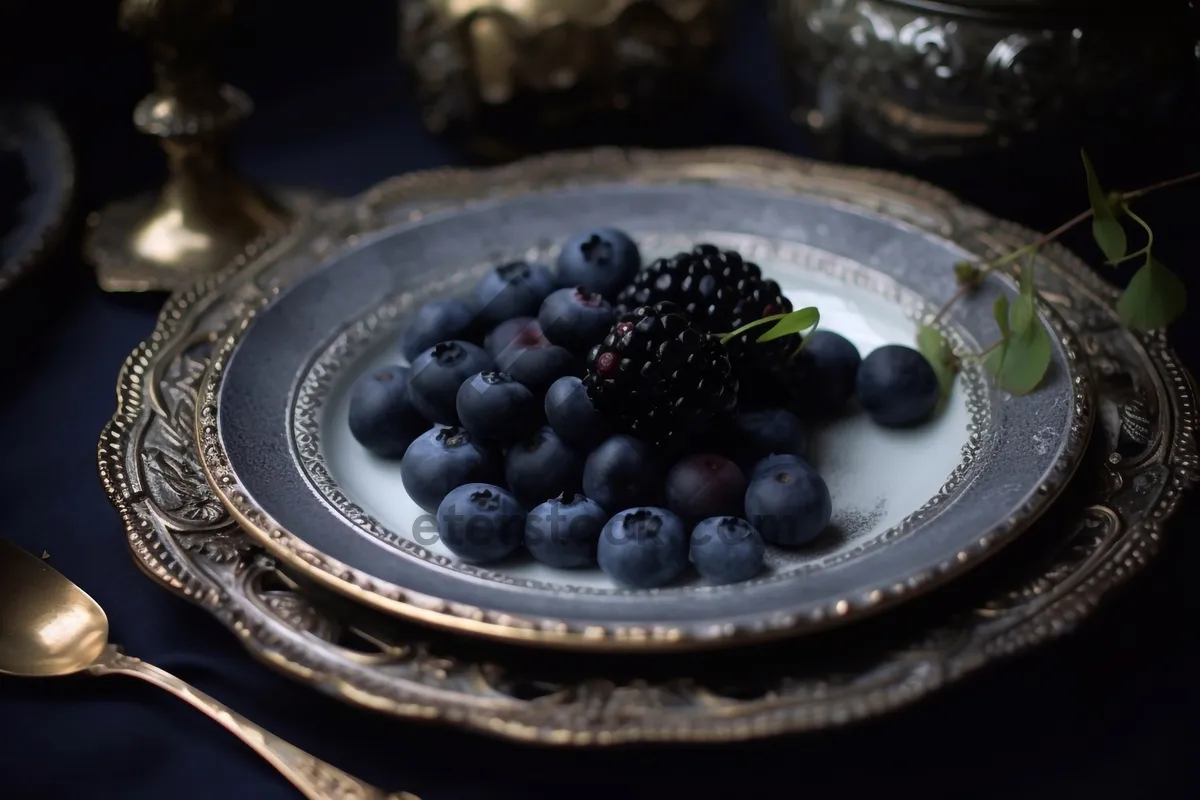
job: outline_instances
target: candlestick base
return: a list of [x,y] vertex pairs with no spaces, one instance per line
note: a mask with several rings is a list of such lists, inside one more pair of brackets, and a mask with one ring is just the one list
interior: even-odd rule
[[100,288],[110,292],[171,292],[189,287],[204,276],[215,274],[230,264],[260,232],[285,227],[291,218],[311,211],[324,197],[310,190],[276,189],[265,195],[244,184],[229,187],[226,201],[218,206],[199,207],[188,203],[186,194],[168,191],[156,196],[153,192],[116,202],[88,216],[83,249],[85,258],[94,266]]

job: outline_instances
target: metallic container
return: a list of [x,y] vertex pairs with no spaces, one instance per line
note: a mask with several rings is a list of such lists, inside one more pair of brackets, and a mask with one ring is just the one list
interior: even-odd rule
[[546,145],[542,139],[566,127],[593,119],[645,116],[680,83],[698,79],[718,46],[728,0],[400,0],[400,53],[416,76],[418,99],[426,126],[433,132],[460,139],[484,156],[505,157]]
[[1139,4],[1110,0],[773,0],[774,26],[793,93],[793,118],[835,148],[845,129],[852,126],[901,156],[915,158],[960,156],[1006,147],[1029,134],[1095,121],[1110,125],[1132,120],[1144,128],[1183,102],[1195,103],[1200,67],[1200,17],[1195,0],[1144,0]]

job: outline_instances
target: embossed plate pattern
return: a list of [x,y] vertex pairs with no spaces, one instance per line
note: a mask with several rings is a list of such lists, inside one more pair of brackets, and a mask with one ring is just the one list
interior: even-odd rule
[[[807,639],[776,645],[770,659],[730,655],[760,667],[733,688],[720,654],[664,664],[652,658],[615,666],[598,658],[543,652],[534,660],[498,647],[482,655],[465,640],[438,641],[424,628],[394,624],[390,630],[371,629],[374,645],[353,644],[343,636],[348,626],[368,623],[279,578],[278,564],[238,529],[203,480],[191,433],[200,382],[221,331],[282,284],[293,280],[341,238],[369,233],[395,220],[455,207],[475,190],[478,175],[440,171],[398,178],[354,203],[327,207],[277,242],[261,241],[227,273],[170,299],[152,336],[131,355],[119,379],[119,408],[100,439],[99,460],[104,487],[123,517],[134,559],[156,581],[208,609],[237,634],[252,654],[297,679],[355,704],[407,718],[438,720],[499,736],[562,745],[590,745],[645,741],[728,741],[838,725],[905,705],[1001,657],[1067,632],[1157,554],[1165,524],[1197,477],[1195,389],[1161,332],[1141,337],[1120,328],[1114,310],[1117,292],[1066,250],[1048,247],[1039,276],[1047,296],[1080,340],[1080,355],[1096,377],[1097,427],[1082,473],[1048,519],[1000,560],[1012,558],[975,596],[953,602],[936,593],[918,625],[903,626],[886,617],[866,637],[859,626],[846,629],[854,648],[830,647],[816,660]],[[982,230],[983,216],[936,189],[896,175],[835,169],[762,152],[724,150],[663,155],[605,152],[558,156],[505,168],[488,176],[500,184],[534,184],[560,173],[629,180],[648,173],[690,174],[858,199],[990,254],[1032,242],[1032,233],[999,221]]]
[[[347,501],[366,492],[344,456],[342,470],[329,468],[346,415],[321,412],[326,401],[365,368],[360,351],[393,341],[396,325],[425,298],[470,287],[487,267],[530,251],[548,258],[560,236],[595,225],[614,224],[640,237],[649,257],[673,253],[695,240],[736,241],[798,301],[819,291],[816,272],[831,280],[818,304],[875,293],[892,302],[859,311],[858,317],[901,319],[878,343],[911,341],[917,324],[901,311],[926,320],[955,289],[951,264],[967,255],[957,244],[874,212],[811,192],[758,191],[723,182],[665,176],[628,185],[563,175],[532,188],[482,189],[456,212],[396,222],[360,242],[346,243],[263,308],[251,308],[219,348],[203,386],[198,428],[204,468],[221,499],[266,548],[323,584],[379,610],[465,632],[560,646],[639,650],[710,646],[816,630],[882,610],[964,572],[1012,540],[1051,503],[1080,460],[1092,423],[1088,379],[1075,360],[1071,338],[1053,310],[1042,309],[1054,343],[1052,368],[1038,392],[1019,398],[997,395],[976,368],[968,369],[945,414],[919,435],[866,440],[832,489],[836,504],[859,516],[870,513],[869,501],[902,512],[890,526],[876,527],[822,560],[793,560],[776,553],[764,577],[730,586],[690,585],[647,591],[617,591],[602,575],[514,566],[470,567],[420,541],[421,512],[412,505],[387,507],[388,498],[405,497],[395,474],[375,470],[376,503]],[[1015,293],[1011,278],[996,276],[945,318],[951,334],[976,352],[994,335],[993,302],[1000,292]],[[888,476],[927,475],[927,483],[917,490],[887,486]],[[853,497],[866,486],[883,498]],[[363,332],[349,348],[343,331]],[[832,440],[826,450],[844,450],[842,440]],[[363,325],[386,316],[393,324]]]

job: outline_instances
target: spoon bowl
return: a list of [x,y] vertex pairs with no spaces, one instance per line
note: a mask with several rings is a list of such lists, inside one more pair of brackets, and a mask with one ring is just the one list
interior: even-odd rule
[[44,562],[12,543],[0,538],[0,674],[21,677],[55,677],[81,673],[135,677],[167,691],[201,711],[241,739],[280,772],[310,800],[324,800],[331,796],[375,800],[420,800],[407,792],[387,794],[320,760],[258,726],[197,689],[157,667],[127,655],[108,642],[109,622],[101,606],[78,586]]
[[0,674],[27,677],[52,677],[68,675],[84,671],[100,658],[108,644],[109,626],[108,619],[100,605],[84,591],[41,560],[7,541],[0,540]]

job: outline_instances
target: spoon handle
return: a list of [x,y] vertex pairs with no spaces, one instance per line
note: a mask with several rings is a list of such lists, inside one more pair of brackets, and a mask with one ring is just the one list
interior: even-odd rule
[[87,669],[92,675],[123,675],[137,678],[163,689],[188,703],[225,727],[272,765],[310,800],[421,800],[408,792],[388,793],[363,782],[300,749],[260,727],[216,700],[162,669],[120,652],[117,646],[109,645],[102,656]]

